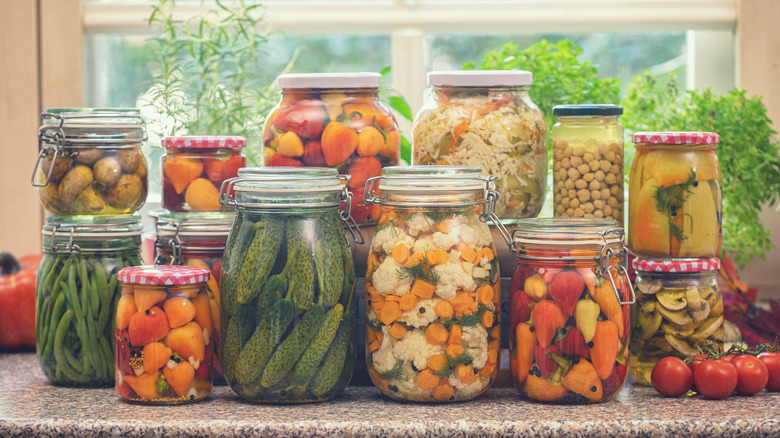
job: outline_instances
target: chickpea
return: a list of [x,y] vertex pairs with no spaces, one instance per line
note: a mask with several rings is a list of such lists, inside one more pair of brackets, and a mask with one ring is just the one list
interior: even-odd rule
[[556,162],[557,163],[564,158],[564,154],[563,149],[560,148],[555,145],[553,145],[553,155]]
[[585,151],[584,147],[580,146],[578,146],[574,148],[573,153],[574,156],[581,157],[584,155]]
[[577,167],[584,163],[582,157],[577,156],[573,156],[570,161],[572,166],[573,167]]
[[609,172],[614,173],[612,174],[618,175],[620,172],[621,171],[620,166],[616,165],[618,164],[613,164],[610,168]]
[[567,145],[564,148],[564,155],[565,157],[569,157],[573,154],[573,150],[571,146]]
[[[565,185],[564,181],[560,180],[558,180],[555,184],[555,190],[558,191],[563,188],[565,187]],[[569,181],[568,179],[567,182]]]
[[615,174],[611,172],[609,173],[607,173],[605,177],[605,182],[608,184],[615,184],[617,180],[617,178]]
[[610,150],[605,154],[605,158],[606,160],[611,162],[614,163],[616,158],[616,154],[612,151]]
[[614,208],[618,207],[618,200],[614,197],[610,197],[607,201],[608,205]]
[[570,217],[574,215],[574,209],[570,207],[566,209],[566,216],[568,216]]
[[562,180],[566,179],[568,175],[568,173],[566,169],[563,168],[558,171],[558,178]]
[[591,171],[595,171],[594,172],[600,169],[600,163],[599,161],[594,159],[594,160],[589,161],[588,165]]
[[597,171],[596,170],[594,178],[599,181],[604,181],[605,177],[605,172],[604,172],[601,170]]
[[571,169],[568,169],[568,177],[574,180],[579,178],[581,174],[580,173],[577,169],[573,168],[569,168]]
[[592,214],[588,214],[590,213],[586,214],[583,216],[586,218],[594,218],[594,215]]
[[591,190],[598,190],[601,188],[601,184],[598,180],[594,180],[589,183],[588,188]]
[[571,163],[570,158],[566,157],[561,160],[561,166],[566,169],[567,169],[571,167]]
[[[560,205],[564,207],[564,208],[568,208],[571,204],[572,201],[567,197],[562,197],[561,202],[560,200]],[[578,200],[577,202],[579,202]]]
[[609,146],[610,151],[611,151],[618,155],[622,155],[623,153],[623,146],[615,142],[611,142]]
[[585,189],[581,189],[576,192],[576,195],[580,202],[586,202],[590,200],[591,198],[591,192]]
[[578,196],[577,195],[578,191],[571,189],[572,190],[568,190],[567,196],[570,198],[574,198]]
[[617,197],[617,201],[623,201],[624,197],[623,191],[618,191],[618,192],[615,196],[616,199]]
[[[558,204],[558,205],[556,208],[556,214],[557,216],[561,216],[565,213],[565,209],[562,205]],[[558,203],[558,200],[556,200],[556,203]]]
[[595,200],[594,199],[593,204],[595,208],[600,210],[604,208],[605,205],[605,201],[602,199],[598,199],[600,200]]
[[604,217],[604,213],[600,210],[597,210],[593,212],[593,216],[596,218],[602,218]]
[[585,214],[584,210],[580,208],[576,208],[578,209],[575,209],[574,214],[575,217],[583,217]]
[[598,146],[598,150],[599,152],[602,156],[604,155],[609,151],[609,147],[607,144],[602,143]]
[[610,192],[609,188],[605,187],[603,187],[600,189],[601,197],[602,199],[606,199],[610,197]]
[[575,181],[574,184],[577,189],[583,189],[587,187],[588,187],[588,183],[583,179],[579,179]]
[[590,167],[586,164],[583,163],[577,167],[577,170],[582,174],[588,173],[590,171]]
[[610,193],[614,196],[622,189],[619,185],[614,185],[610,187]]
[[600,163],[600,169],[605,173],[609,172],[612,166],[611,162],[606,160],[601,160]]
[[604,215],[608,217],[612,215],[613,209],[613,207],[612,207],[608,205],[604,206],[602,210]]
[[560,170],[562,167],[562,165],[560,161],[559,162],[557,158],[556,159],[553,165],[553,170],[556,171]]
[[582,178],[584,181],[589,183],[589,182],[594,180],[595,174],[592,172],[590,172],[583,175]]
[[593,153],[591,152],[586,152],[583,156],[583,158],[582,158],[584,162],[589,163],[594,160]]
[[583,210],[587,213],[591,213],[593,212],[595,208],[593,203],[591,202],[587,202],[582,205]]
[[592,190],[590,193],[592,199],[596,200],[601,199],[601,192],[598,190]]
[[570,201],[570,206],[573,208],[578,208],[581,204],[580,200],[577,198],[575,198]]

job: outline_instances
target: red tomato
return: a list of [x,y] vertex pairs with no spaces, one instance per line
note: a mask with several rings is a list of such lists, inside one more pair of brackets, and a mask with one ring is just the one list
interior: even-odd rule
[[761,391],[766,385],[769,379],[769,375],[766,365],[757,357],[747,354],[743,354],[734,356],[731,363],[737,368],[738,376],[738,382],[736,390],[739,394],[746,395],[752,395]]
[[698,354],[693,357],[690,362],[689,366],[691,370],[694,374],[695,375],[696,370],[701,363],[709,357],[707,354]]
[[702,362],[698,367],[694,375],[694,380],[698,391],[707,398],[712,399],[723,399],[732,393],[736,389],[738,381],[738,374],[736,369],[733,364],[721,359],[709,359]]
[[763,352],[757,357],[766,365],[768,372],[768,381],[765,388],[769,391],[780,391],[780,353],[774,352]]
[[693,373],[689,367],[684,361],[679,358],[672,356],[668,356],[659,360],[653,368],[651,375],[651,382],[653,387],[661,394],[667,397],[677,397],[684,394],[690,390],[693,384]]

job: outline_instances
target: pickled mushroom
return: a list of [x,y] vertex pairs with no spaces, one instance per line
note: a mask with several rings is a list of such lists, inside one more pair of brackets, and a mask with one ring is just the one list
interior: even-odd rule
[[699,350],[693,347],[683,340],[679,339],[674,336],[670,334],[665,334],[664,338],[674,349],[686,356],[693,356],[699,354]]
[[95,163],[93,169],[95,180],[100,184],[106,187],[116,184],[120,177],[121,173],[121,168],[119,163],[116,158],[110,157],[103,157]]
[[76,199],[75,202],[83,206],[84,210],[90,211],[91,213],[100,214],[105,208],[105,203],[101,194],[91,185],[83,190]]
[[90,164],[94,163],[101,158],[103,154],[103,150],[98,148],[85,148],[83,149],[79,148],[72,154],[78,162],[84,164]]
[[[49,181],[53,181],[55,182],[60,181],[70,168],[70,159],[67,153],[59,157],[55,149],[49,149],[41,165],[41,169],[44,177],[48,173],[52,163],[52,158],[54,161],[54,166],[49,177]],[[57,159],[53,159],[56,155]]]
[[135,174],[122,174],[117,184],[107,189],[105,195],[106,200],[110,205],[119,210],[126,210],[137,202],[143,191],[143,184],[139,176]]
[[687,308],[687,302],[685,291],[677,290],[664,290],[657,293],[656,296],[659,303],[666,309],[673,311],[677,311]]
[[721,328],[723,324],[723,316],[717,317],[712,317],[706,320],[689,338],[692,340],[698,340],[708,338]]
[[679,326],[683,326],[692,323],[693,319],[687,311],[685,310],[672,311],[660,305],[657,309],[661,314],[665,318],[669,321]]
[[667,341],[664,337],[655,337],[647,341],[647,345],[661,350],[667,352],[673,351],[673,348]]
[[58,190],[59,196],[62,202],[67,204],[71,202],[88,186],[93,182],[93,172],[88,166],[82,165],[77,165],[68,171],[60,183]]
[[687,288],[685,292],[689,310],[694,322],[700,322],[707,318],[710,312],[710,308],[709,304],[701,299],[699,292],[697,288]]
[[646,295],[650,295],[655,294],[663,288],[663,284],[660,280],[656,280],[651,283],[643,282],[638,283],[638,288],[640,292]]
[[140,164],[141,160],[141,156],[140,152],[138,148],[133,148],[131,149],[121,149],[117,151],[117,153],[122,170],[128,173],[134,173],[138,168]]
[[654,303],[647,303],[653,305],[651,310],[645,312],[645,306],[642,307],[638,313],[637,320],[640,330],[638,336],[642,339],[648,339],[656,333],[661,324],[663,319],[660,313],[656,311]]

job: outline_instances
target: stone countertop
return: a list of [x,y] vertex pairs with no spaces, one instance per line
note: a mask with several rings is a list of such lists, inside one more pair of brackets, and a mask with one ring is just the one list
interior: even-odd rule
[[336,400],[319,404],[281,406],[252,404],[243,401],[226,386],[217,386],[208,399],[200,403],[172,406],[147,406],[121,402],[113,388],[79,389],[53,386],[42,376],[34,353],[0,353],[0,437],[81,435],[114,436],[247,436],[251,435],[286,436],[509,436],[529,435],[550,436],[777,436],[780,429],[780,393],[763,392],[751,397],[734,396],[722,401],[709,401],[700,397],[665,399],[650,389],[630,384],[611,401],[597,405],[559,406],[529,403],[521,400],[513,388],[492,389],[474,401],[454,404],[407,404],[390,401],[372,387],[351,386]]

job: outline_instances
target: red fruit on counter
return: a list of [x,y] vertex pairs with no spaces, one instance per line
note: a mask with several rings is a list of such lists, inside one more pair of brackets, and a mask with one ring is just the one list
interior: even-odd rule
[[0,258],[0,317],[0,348],[35,347],[35,287],[37,271],[42,255],[25,256],[17,260],[10,253],[1,253]]
[[585,358],[589,358],[589,352],[582,334],[575,326],[569,326],[564,328],[561,332],[566,333],[555,343],[561,353],[565,355],[572,356],[576,355]]
[[565,315],[569,318],[574,312],[574,308],[582,293],[585,287],[585,284],[581,276],[576,271],[563,271],[554,277],[549,287],[549,292],[551,297]]
[[128,329],[128,334],[130,342],[134,347],[143,346],[149,343],[158,341],[166,337],[170,330],[167,317],[160,307],[154,306],[144,311],[140,311],[131,317]]
[[349,188],[357,188],[364,187],[367,180],[372,177],[380,176],[382,172],[382,166],[379,160],[372,156],[365,157],[357,157],[352,159],[349,169],[349,174],[352,176],[349,182]]
[[536,303],[533,310],[532,319],[533,324],[539,344],[543,347],[547,347],[555,336],[556,331],[565,326],[567,319],[555,303],[547,299],[543,299]]
[[560,356],[560,352],[557,346],[553,345],[543,348],[537,344],[534,348],[534,359],[542,374],[542,377],[546,379],[552,375],[557,367],[557,363],[546,354],[549,352]]
[[319,137],[323,130],[323,123],[327,116],[324,106],[319,100],[302,100],[282,109],[274,119],[273,124],[277,131],[287,132],[292,131],[302,138],[309,138],[311,139]]
[[209,180],[218,188],[219,188],[223,181],[229,178],[237,177],[238,169],[246,166],[246,160],[238,154],[231,154],[225,161],[218,158],[210,158],[204,159],[205,172]]
[[266,164],[266,166],[273,167],[302,167],[303,163],[296,159],[288,157],[276,152]]

